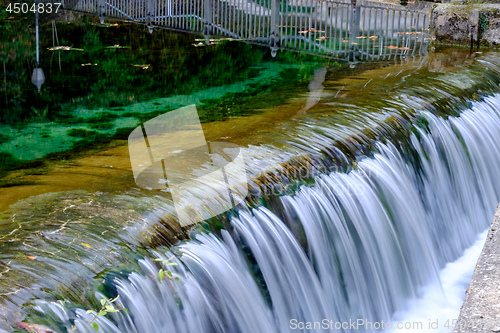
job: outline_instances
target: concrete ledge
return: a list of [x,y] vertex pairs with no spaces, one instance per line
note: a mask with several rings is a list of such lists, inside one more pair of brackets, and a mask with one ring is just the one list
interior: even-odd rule
[[485,333],[500,332],[500,207],[499,205],[494,217],[483,249],[478,261],[463,303],[457,323],[453,332],[456,333],[468,333],[483,332]]
[[437,43],[457,44],[476,47],[480,46],[496,48],[500,46],[500,4],[468,5],[442,4],[435,7],[432,13],[431,26],[432,40]]

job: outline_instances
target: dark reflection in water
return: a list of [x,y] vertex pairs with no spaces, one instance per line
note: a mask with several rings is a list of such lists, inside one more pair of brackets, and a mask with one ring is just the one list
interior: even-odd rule
[[[335,61],[292,53],[282,53],[276,58],[272,58],[268,49],[247,44],[218,40],[201,43],[195,42],[196,36],[157,30],[151,36],[144,27],[124,22],[100,24],[83,17],[76,21],[43,22],[40,29],[41,51],[40,67],[44,69],[46,80],[39,95],[31,81],[31,73],[34,66],[33,49],[33,17],[9,18],[3,10],[2,18],[7,29],[2,32],[5,39],[14,41],[3,46],[9,54],[3,61],[5,69],[5,83],[0,93],[0,125],[1,129],[0,142],[0,171],[18,167],[26,162],[42,158],[48,154],[86,147],[93,143],[125,138],[139,123],[170,110],[190,104],[197,104],[202,122],[220,121],[232,117],[252,114],[266,107],[282,104],[297,91],[304,91],[315,68],[319,66],[337,66]],[[27,136],[21,143],[14,141]]]

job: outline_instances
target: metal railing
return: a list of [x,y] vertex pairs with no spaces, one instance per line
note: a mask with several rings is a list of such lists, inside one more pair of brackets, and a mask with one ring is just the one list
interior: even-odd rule
[[148,25],[151,32],[155,26],[180,31],[199,33],[208,36],[222,36],[270,46],[274,53],[281,48],[351,60],[387,59],[396,56],[420,55],[426,53],[429,40],[430,8],[425,6],[415,9],[409,9],[403,6],[366,1],[356,4],[356,0],[168,0],[63,0],[64,8],[98,15],[102,21],[107,18],[125,19]]

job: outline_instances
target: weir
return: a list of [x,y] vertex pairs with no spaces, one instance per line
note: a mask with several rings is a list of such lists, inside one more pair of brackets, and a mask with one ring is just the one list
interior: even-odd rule
[[[369,66],[310,61],[300,55],[295,63],[275,57],[265,58],[271,36],[264,36],[265,49],[218,40],[209,56],[240,47],[243,60],[252,51],[260,61],[250,62],[250,70],[223,84],[209,85],[182,95],[156,96],[138,102],[116,106],[112,103],[92,108],[89,102],[63,114],[61,124],[51,124],[40,117],[21,126],[2,125],[5,132],[18,134],[22,138],[1,137],[2,158],[21,151],[17,158],[37,163],[48,154],[62,151],[29,151],[25,133],[42,142],[51,142],[58,130],[63,138],[97,135],[108,139],[116,132],[137,128],[141,142],[146,139],[144,123],[153,117],[196,103],[207,141],[228,140],[238,144],[245,159],[249,195],[227,212],[214,216],[211,206],[196,207],[211,217],[195,226],[183,226],[175,217],[171,192],[136,186],[127,145],[122,142],[54,166],[44,176],[29,168],[23,179],[17,170],[9,171],[16,183],[0,190],[13,204],[1,215],[0,236],[0,285],[2,333],[37,323],[58,332],[242,332],[338,331],[343,332],[412,331],[449,332],[457,315],[465,287],[462,280],[449,292],[450,276],[468,281],[466,269],[487,228],[500,197],[500,65],[497,53],[423,53],[421,58],[404,57],[419,47],[402,45],[398,36],[420,36],[411,26],[404,35],[393,31],[396,44],[382,44],[388,37],[377,37],[383,50],[395,50],[400,62],[390,66],[386,63]],[[324,2],[313,2],[320,7],[301,8],[294,1],[285,2],[298,14],[271,19],[277,2],[252,1],[262,7],[270,3],[268,30],[292,18],[298,22],[306,16],[297,13],[323,10]],[[116,55],[128,46],[103,44],[89,23],[84,40],[90,54]],[[121,56],[122,64],[106,67],[106,80],[119,68],[160,71],[167,61],[149,64]],[[230,18],[239,14],[257,20],[249,1],[218,1]],[[166,11],[165,20],[174,15],[173,2],[151,1],[133,8],[141,19],[146,7]],[[274,41],[285,51],[292,40],[308,46],[301,51],[320,54],[322,38],[315,45],[280,34]],[[119,1],[80,1],[76,4],[107,14]],[[319,16],[306,27],[309,38],[322,29],[336,30]],[[224,72],[226,63],[238,65],[236,52],[207,66]],[[221,26],[205,17],[203,24],[186,16],[184,23],[202,28]],[[67,58],[78,67],[97,66],[76,53]],[[193,190],[219,199],[208,183]],[[98,316],[108,298],[118,310]],[[374,44],[364,44],[377,60],[391,53],[377,52]],[[253,114],[231,111],[253,101]],[[227,112],[219,119],[210,113],[210,107]],[[41,124],[55,130],[37,137]],[[368,27],[359,40],[374,40]],[[345,45],[344,60],[350,60],[351,47]],[[344,3],[325,2],[333,7],[350,7]],[[231,39],[254,38],[246,32]],[[428,298],[441,298],[443,302],[427,302]],[[276,94],[284,94],[286,98],[274,100]],[[341,49],[327,49],[329,56]],[[100,87],[92,85],[96,95]]]

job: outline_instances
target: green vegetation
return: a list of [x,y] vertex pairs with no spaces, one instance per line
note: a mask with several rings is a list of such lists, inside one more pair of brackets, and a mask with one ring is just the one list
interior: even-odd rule
[[114,313],[116,312],[123,311],[128,314],[129,313],[127,309],[121,306],[117,307],[112,303],[116,302],[119,297],[120,296],[116,296],[116,297],[112,299],[102,298],[100,301],[101,307],[100,309],[96,311],[92,310],[87,310],[86,314],[91,314],[89,313],[95,314],[93,318],[90,322],[90,323],[97,332],[99,328],[99,327],[95,320],[98,316],[105,316],[110,313]]

